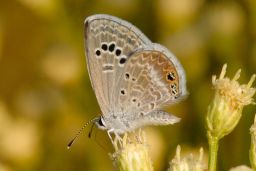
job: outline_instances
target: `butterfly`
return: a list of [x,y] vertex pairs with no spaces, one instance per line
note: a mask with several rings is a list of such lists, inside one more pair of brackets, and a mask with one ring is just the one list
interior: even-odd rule
[[165,106],[179,102],[182,99],[187,96],[185,72],[182,66],[176,57],[160,44],[153,43],[137,28],[128,22],[113,16],[102,14],[98,14],[87,17],[84,23],[85,27],[85,45],[87,66],[92,86],[101,110],[102,114],[91,121],[101,129],[106,130],[111,139],[110,133],[114,133],[117,136],[124,133],[129,132],[141,127],[148,125],[167,125],[179,122],[179,118],[166,112],[161,109]]

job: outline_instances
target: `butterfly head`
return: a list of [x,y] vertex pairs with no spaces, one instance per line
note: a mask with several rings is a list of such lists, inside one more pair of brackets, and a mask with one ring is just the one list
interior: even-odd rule
[[104,119],[103,116],[100,116],[97,120],[96,119],[94,123],[98,126],[97,127],[103,130],[104,130],[108,129],[106,128],[106,124]]

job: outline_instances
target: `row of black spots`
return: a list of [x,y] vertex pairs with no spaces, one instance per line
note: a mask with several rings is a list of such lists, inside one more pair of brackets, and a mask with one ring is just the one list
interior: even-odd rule
[[[105,49],[107,50],[108,48],[109,52],[113,52],[115,49],[115,54],[118,58],[122,53],[122,50],[121,49],[117,47],[117,49],[115,43],[111,43],[107,48],[107,44],[104,45],[106,45]],[[121,57],[119,61],[119,62],[121,65],[125,63],[126,62],[126,58],[125,57]]]
[[[115,51],[115,55],[118,57],[122,54],[122,50],[120,48],[116,47],[115,43],[110,43],[109,45],[106,43],[102,43],[101,47],[101,51],[100,49],[97,49],[95,52],[96,56],[100,57],[99,56],[101,55],[102,51],[107,51],[111,52],[111,53]],[[121,65],[125,64],[126,60],[126,58],[125,57],[121,57],[119,61],[119,62]]]
[[115,54],[116,56],[120,56],[122,52],[123,51],[119,48],[116,48],[116,47],[115,43],[112,43],[108,45],[107,43],[102,43],[101,48],[101,49],[102,50],[98,49],[97,49],[95,53],[96,53],[97,56],[100,56],[101,54],[101,50],[104,51],[106,51],[113,52],[115,49]]

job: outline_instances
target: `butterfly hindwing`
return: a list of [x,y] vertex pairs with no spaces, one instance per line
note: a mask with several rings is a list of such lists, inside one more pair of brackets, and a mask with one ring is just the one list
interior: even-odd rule
[[131,55],[128,59],[124,69],[122,77],[119,81],[117,94],[115,96],[119,96],[118,100],[116,104],[120,105],[121,112],[126,114],[127,116],[132,115],[147,115],[150,111],[158,110],[164,106],[178,101],[183,98],[186,94],[185,81],[185,76],[184,71],[182,67],[174,55],[171,54],[167,49],[162,46],[154,43],[152,47],[143,48],[138,50]]

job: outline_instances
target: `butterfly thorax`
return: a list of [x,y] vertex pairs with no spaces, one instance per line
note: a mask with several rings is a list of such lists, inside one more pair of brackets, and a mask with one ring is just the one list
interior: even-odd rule
[[125,132],[129,132],[136,128],[135,127],[131,127],[131,123],[127,122],[131,120],[131,119],[126,117],[126,115],[122,114],[112,114],[110,115],[104,116],[100,116],[99,120],[98,120],[95,122],[97,126],[97,127],[103,130],[107,130],[111,132],[114,132],[118,134],[123,134]]

